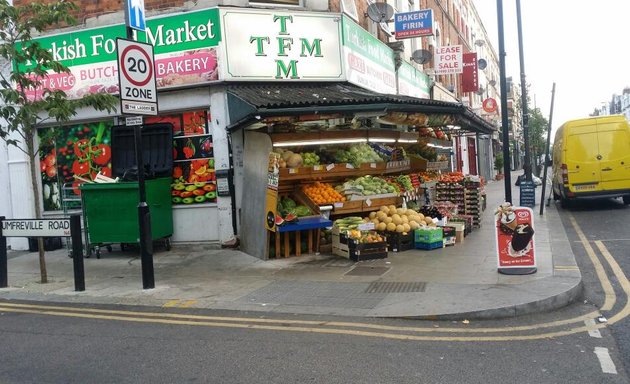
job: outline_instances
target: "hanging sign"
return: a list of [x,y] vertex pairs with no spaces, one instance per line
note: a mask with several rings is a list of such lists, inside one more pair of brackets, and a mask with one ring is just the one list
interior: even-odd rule
[[462,88],[462,92],[476,92],[478,89],[478,72],[477,53],[473,52],[468,53],[464,53],[463,56]]
[[488,98],[483,101],[482,106],[482,107],[485,112],[491,113],[497,111],[497,103],[495,99],[493,98]]
[[457,74],[462,73],[463,69],[462,61],[463,59],[463,49],[462,45],[455,45],[451,46],[441,46],[435,48],[434,57],[435,65],[434,70],[435,74]]
[[498,258],[498,272],[508,274],[530,274],[536,272],[533,213],[532,209],[525,207],[514,207],[507,203],[503,203],[496,211],[495,225],[496,243],[496,247]]
[[427,36],[433,35],[433,9],[425,9],[411,12],[399,13],[394,15],[395,27],[395,38],[400,39]]

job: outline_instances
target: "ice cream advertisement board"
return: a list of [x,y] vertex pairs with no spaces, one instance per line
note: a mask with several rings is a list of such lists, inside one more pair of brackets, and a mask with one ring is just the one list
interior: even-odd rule
[[495,220],[496,248],[498,257],[498,266],[499,272],[509,274],[524,274],[536,272],[535,245],[533,216],[533,212],[530,208],[524,207],[513,207],[508,203],[504,203],[497,209]]

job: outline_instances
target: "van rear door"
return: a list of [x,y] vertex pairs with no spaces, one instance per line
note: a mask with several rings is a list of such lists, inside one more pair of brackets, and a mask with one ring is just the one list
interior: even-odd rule
[[600,162],[598,158],[599,153],[598,136],[596,125],[591,122],[586,121],[584,122],[577,122],[568,129],[567,136],[567,142],[565,148],[565,158],[567,167],[570,190],[574,192],[583,192],[598,191],[602,189],[599,184],[600,178]]
[[599,123],[597,127],[599,148],[601,178],[603,189],[608,190],[630,189],[630,129],[624,120],[617,120],[613,121],[608,119]]

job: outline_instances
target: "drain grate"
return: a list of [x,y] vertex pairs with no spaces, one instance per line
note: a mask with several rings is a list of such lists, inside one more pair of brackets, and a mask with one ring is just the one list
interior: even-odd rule
[[350,276],[378,276],[382,275],[387,272],[391,268],[387,267],[375,267],[361,266],[357,266],[350,271],[344,274]]
[[365,293],[399,293],[420,292],[424,292],[426,287],[426,282],[373,282],[366,288]]

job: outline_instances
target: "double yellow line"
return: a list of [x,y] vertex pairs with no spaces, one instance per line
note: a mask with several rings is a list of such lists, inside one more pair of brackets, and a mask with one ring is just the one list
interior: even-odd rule
[[[245,329],[253,330],[295,332],[319,334],[355,336],[414,341],[449,341],[449,342],[534,340],[564,336],[606,327],[607,324],[613,324],[630,315],[630,303],[626,302],[622,310],[611,317],[606,324],[585,325],[584,321],[593,319],[600,315],[598,310],[576,317],[556,321],[530,325],[507,327],[425,327],[393,326],[374,323],[280,319],[268,319],[241,317],[199,315],[142,311],[107,310],[103,309],[0,302],[0,312],[25,313],[30,314],[144,323]],[[605,293],[605,301],[601,310],[612,310],[617,300],[616,295],[604,268],[590,243],[572,215],[571,222],[594,267]],[[594,241],[596,246],[619,281],[626,297],[630,297],[630,283],[617,263],[601,241]],[[166,303],[165,307],[188,306],[188,302],[182,303],[174,300]]]

